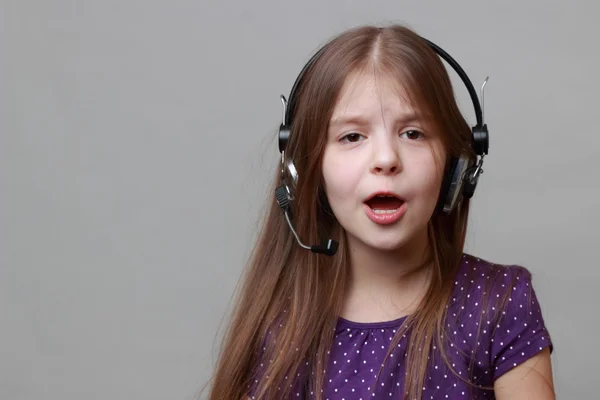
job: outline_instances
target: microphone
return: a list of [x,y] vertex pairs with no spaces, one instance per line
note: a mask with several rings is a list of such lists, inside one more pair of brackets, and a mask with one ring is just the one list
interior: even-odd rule
[[336,254],[339,244],[338,242],[332,239],[328,239],[319,244],[310,245],[305,245],[300,239],[292,224],[290,216],[290,198],[289,191],[286,185],[282,185],[276,189],[276,198],[280,207],[284,212],[287,223],[297,242],[302,248],[312,251],[314,253],[324,254],[328,256],[332,256]]
[[331,239],[325,240],[321,244],[317,245],[313,245],[309,246],[302,243],[297,233],[293,227],[291,220],[289,216],[289,212],[284,210],[285,216],[289,227],[296,239],[296,240],[301,247],[305,249],[310,250],[315,253],[326,254],[324,255],[332,256],[336,254],[338,247],[338,242]]

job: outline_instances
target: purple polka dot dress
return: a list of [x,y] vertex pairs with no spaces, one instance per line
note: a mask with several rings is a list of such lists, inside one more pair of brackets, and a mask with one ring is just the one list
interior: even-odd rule
[[[543,320],[541,310],[531,283],[531,275],[524,267],[496,265],[469,255],[464,255],[454,283],[454,289],[448,305],[446,353],[449,357],[454,373],[443,360],[440,351],[436,346],[432,347],[422,393],[422,399],[494,399],[493,390],[478,387],[493,387],[494,381],[505,373],[547,347],[552,351],[552,343]],[[337,399],[354,400],[402,398],[406,373],[406,353],[410,331],[396,344],[386,360],[393,338],[405,319],[372,323],[358,323],[339,318],[325,374],[325,385],[323,389],[323,399]],[[297,389],[292,393],[293,398],[313,398],[315,394]],[[250,398],[255,393],[251,389]]]

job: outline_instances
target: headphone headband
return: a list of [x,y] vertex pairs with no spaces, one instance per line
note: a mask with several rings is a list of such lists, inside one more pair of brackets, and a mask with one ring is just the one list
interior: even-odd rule
[[442,58],[454,69],[461,79],[466,87],[468,91],[473,104],[474,109],[476,118],[477,126],[483,126],[483,119],[481,106],[474,87],[470,79],[459,63],[444,50],[440,47],[434,43],[422,37],[423,40]]
[[[436,53],[449,64],[458,75],[466,87],[472,101],[476,119],[476,125],[472,127],[473,139],[473,147],[477,155],[482,156],[488,154],[489,142],[488,126],[484,124],[482,108],[475,89],[470,79],[464,70],[456,60],[440,47],[426,38],[421,37]],[[284,103],[284,112],[282,124],[280,128],[279,147],[280,152],[284,151],[286,146],[290,131],[296,100],[296,92],[301,82],[308,70],[316,61],[328,46],[324,46],[316,52],[305,65],[297,77],[291,89],[288,101],[282,96]]]

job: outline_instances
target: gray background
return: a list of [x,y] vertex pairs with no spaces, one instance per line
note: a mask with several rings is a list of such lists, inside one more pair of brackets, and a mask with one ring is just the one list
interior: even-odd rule
[[[491,130],[490,154],[474,203],[467,250],[499,263],[519,263],[530,269],[556,347],[553,360],[559,398],[592,398],[597,390],[597,297],[600,280],[596,255],[600,220],[597,207],[599,138],[597,128],[600,59],[598,55],[598,4],[590,1],[316,1],[192,1],[122,0],[68,1],[1,0],[0,11],[0,400],[140,399],[191,399],[210,374],[229,302],[255,234],[260,209],[271,194],[265,187],[277,160],[275,130],[280,122],[280,93],[287,94],[302,65],[319,45],[342,30],[363,23],[403,22],[448,50],[464,67],[478,87],[487,74],[486,118]],[[470,122],[474,120],[466,91],[452,74],[462,109]]]

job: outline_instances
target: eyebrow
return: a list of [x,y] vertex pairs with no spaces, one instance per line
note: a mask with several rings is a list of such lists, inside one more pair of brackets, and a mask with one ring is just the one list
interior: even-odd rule
[[[369,121],[361,115],[350,115],[346,116],[341,116],[333,118],[330,123],[330,127],[336,127],[342,125],[356,125],[363,126],[368,125]],[[428,119],[422,114],[414,112],[410,112],[404,114],[395,120],[404,123],[408,123],[420,121]]]

